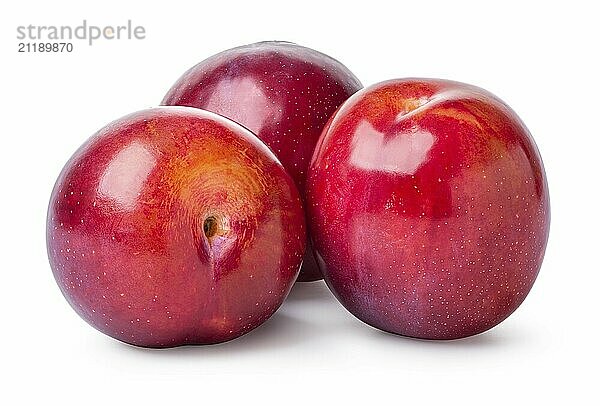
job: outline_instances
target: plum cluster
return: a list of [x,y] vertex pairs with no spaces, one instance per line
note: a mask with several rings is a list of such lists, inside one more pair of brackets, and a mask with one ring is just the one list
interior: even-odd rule
[[140,111],[114,121],[89,138],[65,165],[52,191],[47,220],[48,258],[60,289],[75,311],[96,329],[123,342],[150,348],[216,343],[234,339],[260,325],[280,307],[295,281],[324,280],[336,297],[352,314],[371,326],[405,336],[429,339],[454,339],[480,333],[500,323],[520,305],[532,287],[541,266],[548,236],[550,214],[548,188],[541,157],[526,126],[504,102],[481,88],[457,82],[435,79],[394,79],[363,88],[359,80],[340,62],[319,52],[287,42],[264,42],[231,49],[206,59],[183,74],[164,97],[161,107]]

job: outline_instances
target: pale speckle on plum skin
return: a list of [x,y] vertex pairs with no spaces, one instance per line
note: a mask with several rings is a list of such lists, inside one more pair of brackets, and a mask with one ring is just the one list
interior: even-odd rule
[[[464,122],[474,116],[461,102],[453,100],[452,89],[457,83],[440,81],[431,85],[429,91],[447,94],[449,100],[439,99],[426,109],[439,109],[434,113],[463,126],[460,135],[446,134],[435,126],[435,121],[414,117],[406,125],[431,130],[436,136],[436,143],[414,173],[390,175],[374,170],[367,174],[348,164],[350,138],[358,120],[369,119],[363,112],[378,104],[363,94],[384,89],[390,94],[391,82],[376,85],[354,96],[331,118],[329,131],[321,139],[309,170],[308,187],[309,211],[313,217],[315,246],[324,268],[326,282],[346,307],[360,319],[380,329],[414,337],[443,339],[463,337],[487,330],[506,318],[522,301],[531,288],[541,264],[548,233],[549,217],[548,193],[541,159],[527,131],[512,111],[481,89],[459,86],[455,94],[473,96],[479,100],[491,97],[495,111],[489,124],[487,135],[500,141],[486,156],[483,138],[465,140],[472,122]],[[469,149],[464,155],[472,157],[471,161],[453,161],[449,157],[457,155],[452,146],[461,143]],[[437,192],[437,207],[424,199],[421,189]],[[490,128],[500,115],[510,117],[508,126]],[[396,127],[397,135],[388,131],[388,146],[402,135],[402,127]],[[389,128],[380,121],[373,121],[372,127]],[[380,102],[389,106],[397,101],[379,98]],[[439,166],[430,156],[438,157]],[[423,243],[415,244],[416,235]],[[523,151],[532,161],[523,158]]]

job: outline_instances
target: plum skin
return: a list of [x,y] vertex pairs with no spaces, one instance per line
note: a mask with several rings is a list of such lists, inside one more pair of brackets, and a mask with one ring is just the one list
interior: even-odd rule
[[381,330],[411,337],[429,339],[456,339],[480,333],[500,323],[520,305],[530,290],[540,270],[548,237],[550,218],[548,187],[541,157],[530,133],[514,111],[488,91],[462,83],[432,79],[397,79],[374,85],[355,94],[331,118],[318,143],[310,165],[307,183],[308,208],[314,249],[328,286],[347,309],[362,321]]
[[[271,148],[295,181],[303,198],[307,168],[315,146],[323,128],[331,115],[344,101],[362,87],[361,83],[343,64],[328,56],[312,49],[287,42],[275,41],[266,41],[230,49],[215,55],[199,63],[184,73],[166,94],[161,104],[195,107],[214,112],[234,120],[252,131]],[[309,244],[298,281],[312,281],[323,279]]]
[[109,124],[86,142],[66,164],[57,181],[51,196],[47,221],[47,245],[50,264],[60,289],[74,310],[93,327],[114,338],[138,346],[160,348],[191,344],[213,344],[233,339],[257,327],[275,312],[289,292],[298,274],[305,248],[304,214],[299,194],[292,180],[269,149],[251,133],[234,122],[212,113],[186,107],[164,107],[137,112]]

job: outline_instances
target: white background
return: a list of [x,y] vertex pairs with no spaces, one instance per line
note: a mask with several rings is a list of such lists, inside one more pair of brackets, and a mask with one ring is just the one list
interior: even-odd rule
[[[600,280],[598,262],[599,162],[600,28],[593,2],[534,2],[396,1],[392,2],[258,1],[131,2],[106,0],[95,2],[37,1],[3,2],[1,14],[0,95],[1,166],[0,201],[1,224],[0,344],[0,404],[26,404],[276,404],[364,403],[369,404],[513,404],[555,402],[574,404],[598,404],[598,300]],[[87,325],[70,309],[54,282],[45,251],[45,214],[51,188],[63,164],[85,139],[106,123],[133,111],[157,105],[168,88],[187,68],[216,52],[247,43],[270,39],[288,40],[317,49],[342,61],[367,85],[386,79],[409,76],[440,77],[473,83],[496,93],[517,111],[534,135],[544,160],[550,186],[552,221],[547,253],[539,278],[525,303],[504,323],[480,336],[449,342],[425,342],[380,333],[353,318],[333,298],[323,283],[298,285],[280,310],[266,324],[244,337],[223,345],[165,350],[141,350],[107,338]],[[142,41],[99,41],[91,47],[77,40],[72,54],[17,54],[17,25],[79,25],[84,18],[94,25],[120,25],[130,19],[146,28],[148,38]]]

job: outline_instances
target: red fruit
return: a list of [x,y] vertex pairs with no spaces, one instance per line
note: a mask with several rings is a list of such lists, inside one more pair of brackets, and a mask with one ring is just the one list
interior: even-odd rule
[[217,343],[238,337],[264,322],[282,303],[297,276],[305,246],[304,216],[298,192],[292,180],[269,149],[247,130],[225,118],[196,109],[167,107],[138,112],[111,123],[86,142],[68,162],[59,177],[51,196],[47,224],[47,240],[49,259],[58,284],[69,303],[88,323],[108,335],[131,344],[149,347],[168,347],[189,344]]
[[[332,113],[351,95],[362,87],[357,78],[342,64],[330,57],[311,49],[284,42],[262,42],[228,50],[213,56],[188,70],[167,93],[162,104],[188,106],[204,109],[223,115],[247,127],[271,148],[291,175],[303,196],[307,168],[316,143],[324,126]],[[306,254],[299,278],[300,282],[322,279],[310,247]]]
[[347,101],[331,119],[318,144],[310,166],[307,187],[309,215],[316,254],[329,286],[345,307],[359,319],[382,330],[412,337],[432,339],[454,339],[480,333],[498,324],[518,307],[530,290],[541,266],[548,235],[550,212],[547,185],[541,157],[526,127],[509,107],[493,95],[479,88],[456,82],[427,79],[405,79],[384,82],[359,92]]

